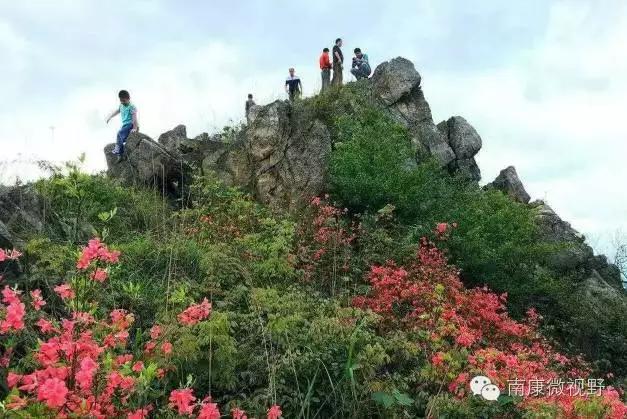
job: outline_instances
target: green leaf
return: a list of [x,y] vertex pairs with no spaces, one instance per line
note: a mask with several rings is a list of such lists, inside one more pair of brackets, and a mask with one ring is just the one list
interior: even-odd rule
[[389,408],[395,403],[395,399],[390,394],[383,392],[376,392],[371,395],[372,400],[386,408]]
[[512,396],[504,394],[501,394],[497,399],[499,404],[503,406],[505,405],[512,404],[514,403],[514,399]]
[[408,394],[404,393],[400,393],[399,391],[395,390],[394,392],[394,396],[399,405],[406,406],[410,406],[412,405],[414,401]]

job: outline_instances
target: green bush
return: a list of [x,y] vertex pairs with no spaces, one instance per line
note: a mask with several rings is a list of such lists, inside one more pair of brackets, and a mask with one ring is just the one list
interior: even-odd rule
[[[163,231],[169,228],[163,225],[169,217],[170,209],[169,204],[153,192],[122,186],[116,181],[103,175],[90,175],[81,171],[79,164],[67,163],[65,170],[57,170],[49,178],[38,181],[35,186],[37,190],[44,199],[46,219],[44,225],[50,238],[56,241],[64,241],[79,244],[96,235],[105,236],[111,244],[131,237],[137,232],[145,232],[155,230]],[[109,216],[115,214],[114,218]]]
[[433,161],[415,164],[412,146],[406,130],[380,111],[370,110],[355,117],[340,117],[337,122],[340,142],[332,154],[330,165],[330,178],[334,196],[354,212],[375,212],[390,204],[394,207],[394,213],[405,227],[399,234],[409,234],[401,241],[417,243],[420,237],[431,234],[436,224],[443,222],[456,223],[457,227],[443,245],[448,249],[453,261],[462,269],[467,285],[488,285],[496,291],[509,293],[516,314],[521,314],[534,296],[547,293],[547,281],[536,280],[535,265],[542,259],[547,247],[538,242],[533,215],[527,207],[514,202],[498,191],[480,189],[477,185],[449,175]]

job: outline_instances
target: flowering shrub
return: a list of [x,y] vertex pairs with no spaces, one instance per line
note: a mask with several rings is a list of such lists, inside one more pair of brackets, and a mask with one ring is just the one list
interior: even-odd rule
[[[132,419],[145,418],[160,406],[160,389],[167,374],[176,369],[169,361],[174,348],[169,340],[178,328],[174,326],[154,325],[150,330],[150,337],[143,352],[137,355],[129,352],[129,332],[135,317],[123,309],[114,309],[106,319],[99,319],[92,313],[96,303],[89,301],[91,288],[107,281],[109,268],[118,262],[120,253],[110,249],[98,239],[93,239],[83,248],[76,265],[77,275],[72,281],[55,287],[55,291],[66,304],[70,315],[60,319],[53,318],[41,311],[46,304],[39,289],[30,292],[33,323],[39,334],[39,343],[32,350],[32,361],[26,371],[19,370],[20,359],[12,363],[11,354],[14,349],[10,345],[11,339],[3,341],[3,366],[9,368],[6,380],[10,392],[5,401],[4,408],[14,414],[63,417],[126,417]],[[2,292],[2,305],[0,309],[0,334],[5,336],[17,335],[25,331],[26,304],[19,291],[6,286]],[[174,389],[169,395],[169,408],[180,415],[216,419],[220,417],[218,406],[209,397],[198,401],[191,388]],[[200,303],[191,305],[176,316],[181,327],[192,327],[205,320],[211,315],[211,305],[206,298]],[[268,411],[267,417],[277,419],[281,414],[279,406],[272,406]],[[2,251],[2,255],[16,259],[20,254]],[[83,308],[90,311],[80,311],[75,308]]]
[[345,276],[350,268],[351,248],[356,236],[356,227],[346,222],[343,218],[347,211],[346,209],[340,209],[328,203],[328,196],[324,196],[324,200],[318,197],[311,200],[309,209],[312,213],[306,218],[312,221],[303,225],[299,235],[298,255],[299,259],[299,266],[304,272],[304,281],[309,282],[315,282],[330,290],[331,294],[335,292],[340,277]]
[[[522,393],[529,394],[529,384],[532,379],[546,381],[587,376],[591,371],[581,359],[570,359],[558,353],[539,334],[537,329],[538,315],[530,309],[527,321],[519,322],[510,318],[505,310],[506,295],[496,295],[485,288],[465,289],[460,281],[458,271],[448,264],[442,252],[432,243],[423,238],[414,264],[406,268],[397,266],[391,262],[384,266],[373,266],[368,276],[372,289],[369,295],[356,297],[353,302],[355,306],[373,311],[382,316],[381,329],[384,334],[401,328],[412,334],[426,356],[428,363],[421,373],[430,381],[446,385],[450,392],[460,398],[468,395],[470,378],[476,375],[486,375],[502,389],[507,387],[508,380],[518,379],[522,384]],[[552,405],[566,417],[572,417],[583,405],[597,403],[601,412],[612,418],[622,418],[627,412],[627,408],[621,403],[617,391],[608,386],[598,397],[579,395],[556,395],[526,398],[520,401],[519,406],[534,412],[541,406]],[[445,224],[438,224],[436,234],[440,236],[446,233],[449,227]]]

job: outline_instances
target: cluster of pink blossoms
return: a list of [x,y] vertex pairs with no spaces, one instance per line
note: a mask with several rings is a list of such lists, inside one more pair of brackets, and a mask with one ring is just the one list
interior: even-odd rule
[[2,292],[2,301],[6,306],[5,318],[0,321],[0,334],[5,334],[11,331],[18,331],[24,329],[25,304],[21,302],[18,291],[13,290],[6,285]]
[[185,310],[176,317],[182,325],[187,326],[191,326],[209,317],[212,308],[211,303],[208,302],[207,298],[204,298],[200,304],[196,304],[192,305]]
[[10,250],[0,249],[0,262],[2,262],[12,260],[16,260],[23,254],[18,251],[14,249]]
[[[197,399],[193,394],[193,390],[188,388],[173,390],[170,394],[169,400],[170,402],[169,407],[176,410],[179,415],[186,416],[193,415],[196,408],[200,408],[197,415],[197,419],[220,419],[221,415],[217,404],[211,402],[211,398],[207,397],[201,403],[194,403]],[[282,414],[280,406],[275,404],[267,410],[267,419],[279,419]],[[232,419],[248,419],[245,411],[236,407],[232,409],[231,414]]]
[[[371,310],[381,316],[380,329],[385,333],[399,330],[424,331],[424,335],[417,334],[417,342],[432,363],[421,371],[435,382],[447,384],[449,392],[460,398],[467,397],[469,379],[474,375],[485,375],[501,388],[506,388],[509,380],[518,379],[529,384],[533,380],[551,381],[563,377],[569,378],[589,376],[591,371],[581,358],[569,358],[557,352],[550,343],[541,336],[538,330],[539,315],[532,309],[528,312],[528,320],[518,322],[510,317],[506,307],[507,295],[493,293],[487,287],[470,289],[464,287],[457,269],[449,264],[445,256],[432,242],[423,237],[415,262],[403,268],[389,261],[385,266],[372,266],[368,276],[371,287],[369,295],[354,297],[353,304],[357,307]],[[603,417],[621,419],[627,416],[627,407],[621,402],[618,390],[608,387],[598,396],[588,397],[567,394],[561,397],[546,395],[535,398],[526,398],[516,405],[533,415],[544,405],[557,410],[559,417],[569,418],[580,417],[575,414],[585,403],[596,404],[607,410]],[[436,226],[436,236],[443,240],[451,229],[447,223],[441,223]]]
[[[35,312],[41,313],[33,324],[39,329],[41,336],[37,348],[33,350],[33,359],[38,366],[29,373],[18,373],[9,368],[6,381],[11,392],[5,401],[5,408],[17,414],[38,402],[50,409],[49,413],[56,417],[125,417],[129,419],[147,419],[154,408],[151,403],[137,409],[132,400],[137,399],[137,382],[145,370],[144,360],[149,360],[154,366],[152,358],[139,359],[128,353],[116,354],[125,351],[128,345],[129,330],[135,318],[132,314],[120,309],[113,310],[106,321],[96,319],[92,314],[73,310],[70,317],[56,320],[47,318],[41,310],[46,304],[39,289],[30,292],[30,304]],[[111,251],[96,238],[83,249],[76,268],[95,281],[101,282],[107,279],[106,265],[118,262],[119,252]],[[218,405],[207,398],[198,403],[192,389],[173,390],[169,398],[170,405],[179,415],[194,416],[200,419],[221,419]],[[25,329],[26,304],[20,300],[20,292],[5,286],[0,307],[0,334],[17,333]],[[209,318],[212,306],[205,297],[201,303],[191,305],[177,316],[180,323],[187,327]],[[164,326],[154,325],[150,331],[150,338],[143,355],[149,357],[158,345],[166,359],[173,351],[173,345],[165,339]],[[77,298],[77,293],[68,283],[55,286],[54,291],[65,301]],[[7,347],[0,361],[2,367],[9,367],[13,348]],[[267,412],[267,419],[277,419],[281,417],[281,408],[274,404]],[[165,361],[164,367],[156,370],[157,380],[165,377],[165,369],[175,369]],[[246,419],[245,411],[235,408],[231,416],[236,419]],[[19,253],[1,251],[0,259],[17,258]],[[91,272],[85,272],[91,267]]]
[[81,255],[76,265],[77,269],[81,270],[85,270],[95,261],[102,261],[106,263],[113,264],[119,261],[120,251],[110,251],[105,244],[101,242],[97,237],[88,242],[87,246],[83,248]]

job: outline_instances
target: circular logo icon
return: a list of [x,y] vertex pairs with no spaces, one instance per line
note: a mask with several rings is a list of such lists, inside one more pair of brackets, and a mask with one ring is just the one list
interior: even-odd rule
[[496,385],[492,384],[490,379],[485,376],[474,376],[470,381],[469,385],[473,395],[479,395],[486,400],[493,401],[497,400],[500,395],[500,389]]

